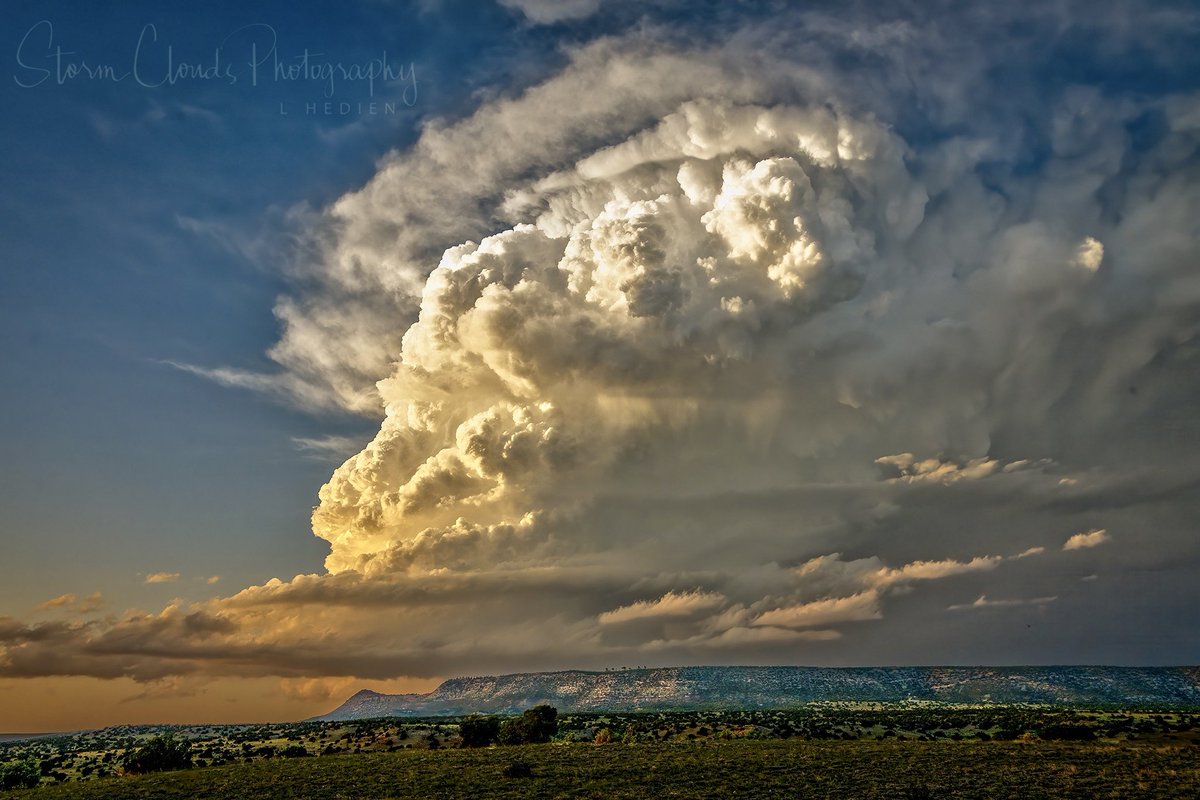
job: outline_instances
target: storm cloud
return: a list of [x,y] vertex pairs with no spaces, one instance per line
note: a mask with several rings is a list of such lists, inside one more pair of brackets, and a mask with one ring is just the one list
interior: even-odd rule
[[[76,624],[0,622],[0,674],[215,674],[390,677],[635,663],[1148,662],[1182,660],[1200,641],[1180,615],[1196,601],[1197,421],[1200,308],[1200,99],[1194,79],[1135,87],[1079,66],[1139,57],[1167,77],[1179,72],[1180,30],[1197,32],[1196,12],[1162,5],[1146,14],[1041,5],[992,12],[868,10],[793,12],[690,38],[663,22],[573,48],[562,70],[519,93],[487,101],[461,121],[430,121],[414,146],[387,156],[372,179],[311,222],[307,290],[279,300],[274,386],[301,386],[304,402],[378,416],[379,432],[322,486],[311,529],[331,547],[322,573],[272,581],[194,607]],[[512,2],[536,21],[550,22],[548,4]],[[1073,79],[1048,79],[1043,69],[1076,65]],[[996,616],[982,632],[975,612]]]

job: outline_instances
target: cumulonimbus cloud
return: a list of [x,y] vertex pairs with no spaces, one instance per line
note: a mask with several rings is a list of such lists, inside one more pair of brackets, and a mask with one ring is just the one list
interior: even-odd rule
[[[1152,425],[1193,396],[1197,240],[1199,115],[1197,95],[1110,96],[1097,87],[1015,88],[1030,104],[987,103],[988,66],[1012,55],[983,34],[990,21],[959,13],[934,26],[801,13],[700,48],[648,33],[579,47],[561,73],[454,123],[429,124],[413,148],[387,157],[368,185],[337,200],[313,231],[312,292],[279,301],[284,335],[272,354],[286,371],[266,389],[381,417],[379,432],[322,486],[311,529],[331,547],[322,573],[266,582],[204,604],[72,625],[0,621],[0,674],[230,674],[373,677],[620,663],[637,654],[658,661],[886,661],[904,658],[964,595],[1001,614],[1015,595],[1057,611],[1073,602],[1047,549],[1085,513],[1111,527],[1137,525],[1133,507],[1166,502],[1183,509],[1200,464]],[[1173,517],[1132,561],[1195,553]],[[1150,451],[1171,462],[1168,480],[1133,458]],[[1033,124],[1039,163],[1012,133]],[[1103,29],[1097,35],[1117,48],[1136,32]],[[246,385],[255,376],[223,371],[212,378]],[[1129,131],[1149,118],[1155,132],[1135,141]],[[1034,31],[1056,30],[1058,20],[1038,18]],[[938,53],[962,67],[942,70]]]

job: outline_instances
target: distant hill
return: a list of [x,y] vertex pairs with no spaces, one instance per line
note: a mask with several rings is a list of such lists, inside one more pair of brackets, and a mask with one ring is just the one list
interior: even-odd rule
[[1078,704],[1132,707],[1200,707],[1200,667],[1129,668],[1125,667],[1066,666],[1062,667],[896,667],[874,668],[755,667],[693,667],[633,669],[602,672],[566,671],[449,679],[429,694],[386,695],[363,689],[319,720],[342,720],[389,716],[427,716],[483,713],[515,713],[544,701],[563,711],[664,710],[786,708],[819,701],[880,702],[929,701],[943,703],[1032,703],[1058,705]]
[[73,731],[64,733],[0,733],[0,744],[21,741],[72,735]]

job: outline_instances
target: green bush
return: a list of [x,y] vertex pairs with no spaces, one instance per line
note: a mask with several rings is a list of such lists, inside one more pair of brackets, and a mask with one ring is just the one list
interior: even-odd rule
[[18,788],[30,788],[36,786],[41,780],[41,770],[39,764],[31,758],[26,758],[22,760],[0,765],[0,790],[6,790]]
[[172,733],[153,737],[139,748],[126,755],[123,765],[126,772],[138,774],[190,768],[192,764],[191,748],[188,741],[175,737]]
[[462,720],[459,726],[459,730],[461,738],[461,747],[467,748],[474,747],[485,747],[497,741],[500,730],[500,721],[494,716],[472,716]]
[[499,743],[507,745],[548,742],[558,731],[557,709],[552,706],[543,704],[527,710],[519,717],[506,720],[501,724],[498,735]]

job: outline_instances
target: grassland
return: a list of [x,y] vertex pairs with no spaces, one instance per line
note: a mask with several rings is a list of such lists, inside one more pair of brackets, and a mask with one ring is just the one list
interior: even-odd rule
[[[261,761],[159,774],[48,785],[12,793],[13,797],[34,799],[161,800],[216,798],[311,798],[315,800],[397,798],[733,798],[1200,798],[1200,748],[1190,744],[939,741],[810,741],[790,740],[734,740],[600,745],[556,744],[470,750],[418,750]],[[528,764],[531,777],[505,777],[513,763]]]
[[[22,762],[41,772],[39,787],[12,791],[11,798],[265,798],[656,797],[1121,798],[1200,798],[1200,715],[1194,711],[1077,709],[1022,706],[813,706],[790,710],[621,712],[562,715],[553,742],[542,745],[460,749],[458,718],[401,718],[231,726],[123,727],[0,744],[0,766]],[[195,769],[139,776],[124,774],[127,754],[165,733],[182,743]],[[531,776],[512,776],[514,765],[527,765]]]

